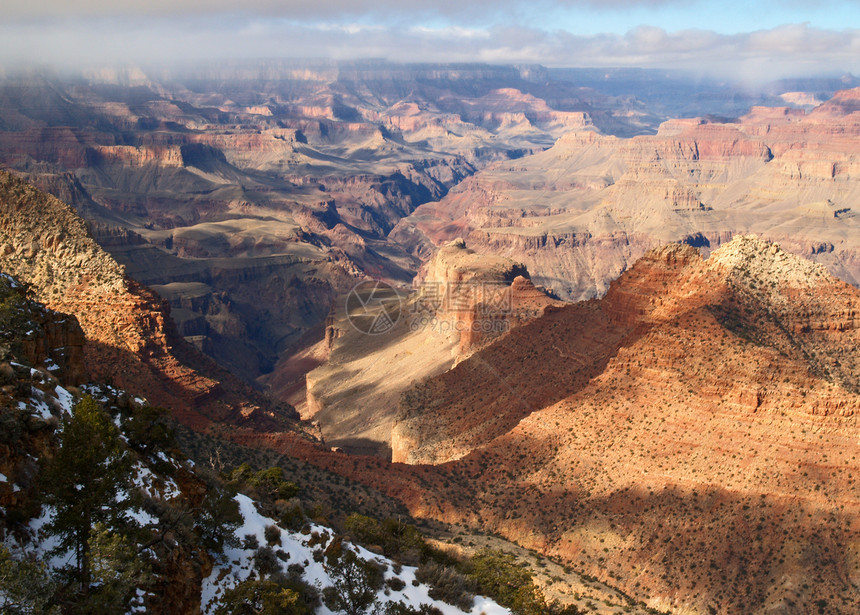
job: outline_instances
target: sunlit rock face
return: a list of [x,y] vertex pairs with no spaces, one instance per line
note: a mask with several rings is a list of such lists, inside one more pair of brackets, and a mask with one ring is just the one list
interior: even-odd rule
[[860,281],[858,217],[857,212],[859,160],[857,90],[846,90],[808,112],[796,109],[756,107],[740,119],[728,122],[700,119],[666,121],[655,135],[622,139],[579,129],[568,132],[549,150],[514,161],[496,164],[461,183],[441,201],[423,205],[398,225],[394,235],[416,253],[461,236],[478,252],[509,257],[526,264],[535,282],[550,288],[561,297],[575,299],[603,295],[611,281],[648,250],[667,241],[682,241],[708,252],[737,235],[751,232],[780,243],[785,249],[824,264],[830,272],[851,283]]
[[818,590],[800,589],[810,573],[843,606],[853,600],[860,503],[857,498],[858,448],[855,423],[860,409],[860,368],[854,351],[860,335],[860,292],[817,265],[755,238],[737,237],[704,259],[692,248],[679,243],[650,251],[609,287],[604,299],[552,309],[445,372],[404,392],[394,428],[394,456],[426,474],[421,464],[435,464],[450,502],[438,510],[449,518],[478,514],[482,526],[570,561],[661,608],[761,613],[813,606]]
[[[135,280],[152,287],[169,302],[180,333],[201,351],[249,382],[269,373],[306,341],[305,335],[324,320],[335,300],[366,275],[408,285],[428,251],[421,254],[388,239],[394,227],[421,204],[442,199],[451,188],[491,162],[521,157],[546,149],[569,130],[581,130],[595,124],[641,131],[643,118],[620,108],[627,104],[562,81],[546,82],[545,71],[476,65],[448,66],[283,61],[205,64],[181,70],[95,69],[73,79],[35,72],[0,79],[0,165],[18,173],[74,207],[91,224],[93,235]],[[266,388],[276,378],[272,375],[258,383]]]

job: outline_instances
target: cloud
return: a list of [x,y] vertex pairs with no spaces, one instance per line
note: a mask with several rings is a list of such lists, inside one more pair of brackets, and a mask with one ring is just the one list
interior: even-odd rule
[[625,9],[633,7],[652,8],[658,6],[682,4],[682,0],[475,0],[468,2],[460,0],[327,0],[246,0],[240,3],[232,0],[102,0],[5,0],[3,8],[4,20],[121,16],[185,16],[231,14],[255,15],[296,19],[321,18],[334,20],[365,15],[426,15],[471,16],[506,14],[517,7],[546,10],[582,7],[609,9]]
[[50,21],[5,22],[0,25],[0,64],[44,63],[73,68],[130,62],[146,65],[177,60],[203,60],[227,58],[327,58],[338,59],[381,58],[405,62],[541,63],[548,66],[673,68],[724,77],[758,80],[817,73],[824,74],[846,71],[860,73],[860,29],[828,30],[804,24],[791,24],[744,33],[724,34],[702,29],[667,30],[656,26],[641,26],[620,34],[582,35],[563,30],[511,25],[463,26],[368,22],[332,19],[312,21],[258,17],[228,18],[210,15],[205,17],[157,18],[109,18]]

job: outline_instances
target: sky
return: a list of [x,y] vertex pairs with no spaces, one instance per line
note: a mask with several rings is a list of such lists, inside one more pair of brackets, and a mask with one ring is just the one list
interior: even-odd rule
[[823,0],[758,0],[720,3],[689,0],[335,0],[0,0],[0,66],[11,67],[24,63],[73,68],[235,58],[328,58],[336,60],[374,58],[408,62],[479,62],[513,64],[536,63],[551,67],[636,67],[690,70],[711,76],[755,80],[789,76],[860,74],[860,0],[827,1]]

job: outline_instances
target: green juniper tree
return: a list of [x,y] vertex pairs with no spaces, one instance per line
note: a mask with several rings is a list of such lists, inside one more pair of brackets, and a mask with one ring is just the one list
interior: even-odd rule
[[68,573],[76,594],[72,601],[86,603],[93,588],[93,576],[91,550],[98,526],[101,532],[121,531],[128,526],[127,512],[132,506],[131,496],[132,460],[120,439],[118,429],[90,396],[85,396],[74,406],[72,418],[65,418],[59,435],[60,445],[54,456],[47,461],[42,476],[45,493],[45,503],[53,507],[55,514],[45,529],[59,539],[53,554],[74,553],[74,562]]
[[364,615],[369,612],[375,612],[378,606],[377,593],[383,586],[384,578],[383,571],[375,562],[361,560],[353,550],[344,547],[341,539],[336,537],[325,551],[325,567],[332,581],[332,585],[323,589],[323,601],[330,610],[351,615]]
[[313,609],[302,601],[301,597],[297,591],[287,588],[272,580],[263,580],[249,579],[226,591],[215,611],[215,615],[253,615],[265,613],[277,613],[283,615],[313,615]]
[[7,615],[58,615],[59,609],[49,603],[55,589],[55,584],[48,574],[46,565],[31,554],[17,559],[4,547],[0,545],[0,613]]
[[541,615],[549,611],[544,598],[534,581],[530,572],[518,566],[513,555],[502,552],[485,549],[470,559],[464,566],[467,576],[477,582],[479,591],[484,595],[492,596],[503,606],[510,608],[515,615]]

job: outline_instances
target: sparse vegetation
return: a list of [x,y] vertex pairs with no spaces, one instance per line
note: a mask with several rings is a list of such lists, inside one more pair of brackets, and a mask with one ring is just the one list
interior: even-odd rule
[[334,539],[324,554],[326,568],[334,584],[323,589],[323,600],[328,608],[337,612],[343,612],[347,615],[362,615],[377,608],[377,591],[383,587],[383,571],[373,562],[360,559],[353,550],[346,548],[340,540]]
[[262,613],[277,613],[283,615],[313,615],[313,609],[305,603],[299,593],[273,580],[261,580],[249,579],[228,590],[220,601],[219,606],[214,610],[215,615],[256,615]]

